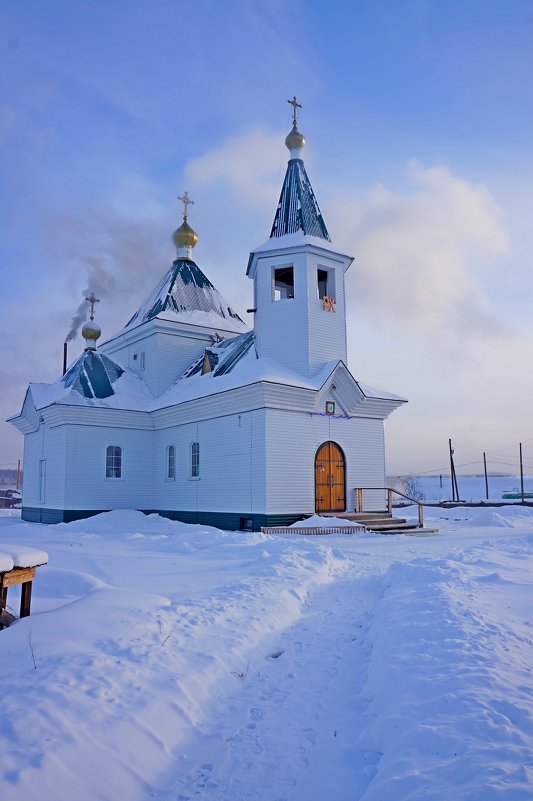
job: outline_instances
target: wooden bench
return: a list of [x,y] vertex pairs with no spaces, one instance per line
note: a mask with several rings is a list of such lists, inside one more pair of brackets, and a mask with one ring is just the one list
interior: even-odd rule
[[0,630],[9,625],[16,618],[7,611],[7,596],[9,587],[21,584],[20,618],[30,616],[32,585],[35,575],[36,568],[49,562],[46,552],[24,546],[0,543]]

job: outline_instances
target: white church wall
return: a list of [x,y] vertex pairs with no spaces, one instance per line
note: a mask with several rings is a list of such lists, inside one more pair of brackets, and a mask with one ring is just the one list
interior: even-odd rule
[[[166,428],[155,432],[156,446],[155,495],[157,508],[169,511],[192,511],[232,512],[244,514],[264,512],[265,498],[264,411],[250,411]],[[174,481],[167,477],[167,447],[174,444],[176,457],[176,475]],[[200,457],[198,478],[191,476],[191,444],[198,441]]]
[[[288,252],[284,255],[267,255],[258,257],[256,276],[256,311],[255,327],[258,345],[258,352],[290,367],[302,375],[311,375],[319,370],[326,361],[342,359],[346,364],[347,354],[344,279],[345,259],[326,252],[319,254],[313,251]],[[294,272],[294,298],[273,299],[273,276],[276,269],[291,266]],[[328,291],[335,300],[335,312],[324,310],[318,289],[318,269],[328,272]]]
[[[153,477],[154,449],[154,431],[130,429],[109,426],[69,425],[62,428],[68,431],[67,452],[67,491],[65,509],[154,509]],[[106,451],[108,446],[119,446],[122,450],[122,474],[120,478],[106,478]]]
[[24,447],[24,469],[23,502],[24,506],[51,508],[63,508],[65,497],[65,465],[64,454],[66,447],[66,432],[64,428],[50,427],[42,422],[38,430],[25,436]]
[[143,330],[136,329],[132,334],[128,333],[108,343],[103,344],[100,350],[115,361],[125,369],[133,370],[143,379],[151,391],[155,394],[157,390],[158,382],[157,353],[157,339],[154,330]]
[[161,332],[157,336],[157,351],[156,384],[155,395],[159,396],[174,383],[181,374],[190,366],[192,362],[200,356],[211,342],[211,338],[207,333],[201,334],[191,332],[190,336],[183,333],[179,336]]
[[43,436],[44,425],[39,428],[39,429],[24,436],[24,443],[23,466],[24,470],[23,493],[23,505],[35,507],[39,505],[39,460],[42,458]]
[[[343,266],[329,258],[318,258],[313,254],[309,254],[308,263],[309,305],[308,314],[309,336],[309,356],[311,373],[318,371],[329,360],[342,360],[346,365],[347,359],[347,349],[345,307],[344,274]],[[328,290],[335,299],[334,312],[323,309],[323,300],[318,298],[318,286],[317,275],[318,269],[327,270],[330,275],[332,286]]]
[[[266,434],[268,453],[267,478],[267,513],[313,514],[315,510],[315,477],[314,466],[316,451],[322,443],[331,440],[337,443],[344,452],[346,460],[346,509],[351,512],[354,508],[354,488],[359,486],[374,487],[385,487],[384,446],[383,421],[373,419],[346,419],[268,409],[266,417]],[[384,492],[365,492],[365,501],[369,509],[382,510],[386,507]]]
[[[289,255],[264,257],[258,259],[255,294],[257,310],[255,314],[255,331],[257,338],[257,348],[259,355],[273,359],[305,376],[309,374],[309,349],[307,315],[307,296],[306,257],[305,253],[293,253]],[[294,271],[294,298],[285,298],[273,301],[273,271],[278,268],[291,266]]]
[[250,513],[263,513],[265,505],[264,478],[264,412],[253,411],[226,418],[207,420],[199,424],[199,437],[205,454],[203,475],[205,480],[200,480],[198,500],[199,508],[212,508],[220,511]]

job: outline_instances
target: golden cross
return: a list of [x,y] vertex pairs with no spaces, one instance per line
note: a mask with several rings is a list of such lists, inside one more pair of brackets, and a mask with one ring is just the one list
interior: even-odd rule
[[188,215],[188,205],[194,204],[194,202],[189,196],[186,190],[182,196],[178,196],[178,200],[182,201],[184,205],[184,211],[183,218],[186,222]]
[[95,303],[97,303],[101,301],[95,297],[94,292],[92,292],[90,296],[85,298],[90,304],[91,308],[90,309],[90,321],[94,320],[94,309]]
[[286,101],[293,107],[293,126],[297,128],[297,108],[302,108],[302,105],[298,103],[295,96],[293,96],[293,98],[294,99]]

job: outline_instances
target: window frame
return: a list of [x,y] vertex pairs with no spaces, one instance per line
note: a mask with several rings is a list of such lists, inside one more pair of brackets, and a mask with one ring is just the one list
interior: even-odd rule
[[200,480],[200,445],[199,441],[194,441],[190,443],[189,455],[190,453],[189,464],[189,478],[192,480]]
[[[123,450],[122,446],[116,445],[106,445],[105,468],[105,479],[115,481],[124,479],[123,472]],[[113,453],[109,453],[110,449],[114,449]],[[116,461],[118,458],[118,466]]]
[[165,481],[176,481],[176,448],[174,444],[171,444],[166,446],[165,474]]
[[323,302],[324,295],[320,295],[320,288],[319,273],[326,273],[326,288],[325,295],[336,301],[336,269],[317,264],[316,272],[317,286],[317,300]]
[[[273,302],[278,302],[284,300],[290,300],[295,298],[295,272],[293,264],[272,266],[272,288],[271,293]],[[276,290],[276,273],[285,272],[289,272],[289,270],[292,274],[292,294],[289,294],[289,289],[287,290],[287,294],[276,297],[276,292],[281,290]],[[287,284],[287,288],[291,286],[290,284]]]

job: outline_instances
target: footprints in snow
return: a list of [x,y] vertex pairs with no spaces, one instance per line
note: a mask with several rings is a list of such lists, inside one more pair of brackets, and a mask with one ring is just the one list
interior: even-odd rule
[[280,657],[285,653],[284,649],[278,649],[276,650],[275,650],[270,654],[265,657],[266,660],[276,660]]

